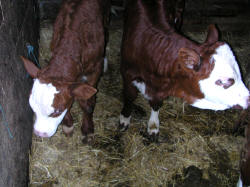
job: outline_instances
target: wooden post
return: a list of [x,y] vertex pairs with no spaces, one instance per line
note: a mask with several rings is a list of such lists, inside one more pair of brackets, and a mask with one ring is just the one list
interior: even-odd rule
[[[32,83],[32,79],[28,77],[21,60],[20,55],[28,56],[32,59],[37,54],[39,33],[39,21],[37,1],[33,0],[17,1],[6,1],[0,0],[0,187],[17,187],[28,186],[29,178],[29,154],[32,138],[32,121],[33,115],[28,103],[28,98]],[[35,49],[28,54],[27,45],[31,46]]]

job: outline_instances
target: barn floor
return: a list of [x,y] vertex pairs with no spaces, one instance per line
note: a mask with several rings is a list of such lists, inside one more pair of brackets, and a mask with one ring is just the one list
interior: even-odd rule
[[[95,138],[91,145],[82,145],[80,128],[81,120],[81,111],[76,102],[73,107],[72,112],[75,128],[73,136],[68,138],[63,134],[60,126],[55,135],[51,139],[39,138],[34,135],[30,157],[30,187],[41,186],[85,187],[98,186],[133,186],[150,187],[154,186],[183,187],[207,187],[229,187],[236,185],[239,175],[238,167],[240,152],[243,141],[242,133],[232,134],[233,128],[239,118],[240,112],[235,110],[219,111],[200,110],[187,105],[177,98],[170,98],[166,100],[160,112],[160,132],[159,143],[150,143],[145,135],[147,121],[150,114],[150,108],[146,101],[141,97],[136,100],[135,109],[132,115],[132,122],[130,127],[124,134],[117,131],[118,120],[122,105],[121,91],[122,87],[119,69],[120,55],[119,51],[122,32],[120,19],[114,19],[111,24],[109,48],[108,52],[109,68],[102,78],[98,87],[97,102],[94,115],[95,129]],[[221,37],[231,45],[242,67],[243,76],[247,75],[244,68],[250,59],[249,53],[250,49],[250,21],[246,22],[242,17],[235,17],[230,20],[224,17],[218,18],[211,17],[204,23],[184,21],[183,32],[191,38],[197,41],[205,40],[207,24],[216,22],[221,32]],[[49,44],[52,32],[52,26],[49,21],[43,21],[41,25],[40,54],[40,63],[45,66],[50,57]]]

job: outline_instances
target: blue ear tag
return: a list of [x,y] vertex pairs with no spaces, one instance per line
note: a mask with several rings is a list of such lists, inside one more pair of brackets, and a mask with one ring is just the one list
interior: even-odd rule
[[[35,63],[38,67],[39,69],[40,67],[40,66],[37,59],[36,58],[34,54],[34,47],[32,45],[28,44],[27,43],[27,47],[26,45],[28,52],[28,57],[31,58],[33,57],[35,61]],[[26,77],[27,79],[29,76],[29,74],[27,74]]]

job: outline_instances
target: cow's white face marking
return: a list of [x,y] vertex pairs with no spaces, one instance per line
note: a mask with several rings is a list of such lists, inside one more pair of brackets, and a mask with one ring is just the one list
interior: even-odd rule
[[[192,104],[193,106],[204,109],[220,110],[224,110],[232,107],[238,105],[245,109],[248,107],[249,91],[245,86],[242,81],[240,71],[237,63],[232,51],[228,45],[224,44],[225,45],[220,46],[216,49],[216,53],[212,57],[214,64],[214,68],[208,78],[203,80],[199,81],[200,88],[205,97],[203,99],[197,100]],[[233,84],[227,88],[217,84],[222,83],[229,80],[233,80]]]
[[152,108],[150,118],[148,123],[148,127],[147,130],[149,135],[156,134],[160,133],[159,132],[159,111],[154,111]]
[[144,97],[145,99],[150,100],[151,100],[151,97],[146,94],[146,86],[144,82],[139,82],[135,80],[132,82],[133,84],[140,92]]
[[50,116],[54,111],[55,113],[55,109],[52,105],[54,100],[55,94],[59,93],[54,86],[50,83],[48,84],[42,83],[37,79],[35,79],[29,100],[30,105],[34,112],[36,116],[36,119],[34,125],[34,131],[36,135],[43,137],[51,137],[55,133],[58,126],[64,117],[67,111],[67,109],[64,110],[59,116],[55,117],[50,117]]

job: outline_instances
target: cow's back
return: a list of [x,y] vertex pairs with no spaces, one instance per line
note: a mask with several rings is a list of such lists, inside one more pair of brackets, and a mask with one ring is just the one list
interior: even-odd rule
[[[51,45],[52,56],[48,67],[42,73],[44,78],[50,77],[51,78],[62,78],[68,81],[73,81],[87,74],[91,74],[94,72],[98,72],[96,76],[99,77],[102,71],[105,48],[104,13],[105,3],[110,0],[64,0],[54,24],[54,30]],[[88,80],[92,82],[96,82],[89,79]],[[65,67],[62,69],[57,67]]]
[[96,61],[100,60],[103,55],[104,51],[104,35],[103,0],[65,0],[62,5],[61,10],[58,15],[54,25],[54,30],[53,37],[51,45],[53,55],[61,52],[63,56],[71,56],[75,57],[75,60],[79,60],[83,63],[87,63],[90,61]]
[[[167,13],[167,7],[164,0],[156,1],[129,0],[126,7],[124,29],[121,54],[122,52],[122,65],[121,70],[127,72],[129,68],[130,71],[139,72],[142,67],[144,72],[151,72],[160,71],[161,67],[165,61],[172,61],[171,59],[167,59],[170,57],[167,52],[171,47],[173,41],[168,38],[176,38],[177,43],[179,35],[174,32],[176,30],[168,23],[174,18],[170,18]],[[171,58],[176,58],[177,54],[171,54]]]

